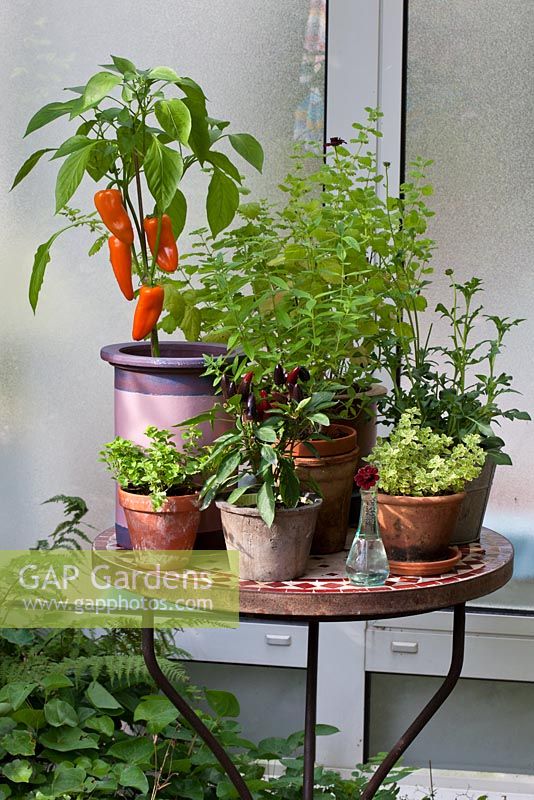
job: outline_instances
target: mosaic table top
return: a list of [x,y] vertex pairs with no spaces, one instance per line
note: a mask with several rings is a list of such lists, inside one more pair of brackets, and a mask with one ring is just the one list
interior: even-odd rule
[[[480,542],[461,546],[461,561],[446,574],[429,577],[390,577],[384,586],[372,587],[355,587],[345,576],[346,551],[328,556],[310,556],[307,573],[301,578],[289,581],[267,583],[240,581],[240,611],[242,615],[303,618],[318,617],[325,619],[375,619],[415,614],[447,607],[485,596],[505,585],[512,576],[513,562],[513,547],[505,537],[488,529],[483,529]],[[93,545],[98,550],[118,550],[113,528],[98,534]]]

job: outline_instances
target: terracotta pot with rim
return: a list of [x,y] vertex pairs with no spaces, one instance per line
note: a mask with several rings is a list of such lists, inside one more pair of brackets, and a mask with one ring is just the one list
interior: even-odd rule
[[240,579],[267,582],[292,580],[305,573],[311,545],[319,511],[322,502],[319,498],[310,503],[301,505],[291,509],[277,508],[273,524],[270,529],[261,517],[257,508],[233,505],[221,500],[215,502],[220,511],[227,549],[239,551],[239,567]]
[[131,545],[134,550],[193,550],[200,522],[199,493],[172,496],[167,498],[160,510],[154,511],[150,496],[126,491],[119,487],[118,492],[119,501],[124,511],[130,534]]
[[320,489],[323,497],[323,503],[319,512],[316,529],[312,544],[311,552],[315,554],[328,554],[342,551],[345,546],[351,497],[353,489],[353,481],[358,461],[359,450],[357,444],[357,435],[355,430],[349,426],[336,423],[330,426],[325,433],[339,434],[330,440],[313,440],[315,454],[304,444],[297,445],[293,451],[298,477],[304,485],[308,484],[313,490],[315,482]]
[[429,497],[393,496],[378,492],[377,496],[378,504],[378,521],[383,542],[389,561],[410,562],[420,562],[435,561],[445,558],[449,551],[450,542],[465,494],[461,493]]

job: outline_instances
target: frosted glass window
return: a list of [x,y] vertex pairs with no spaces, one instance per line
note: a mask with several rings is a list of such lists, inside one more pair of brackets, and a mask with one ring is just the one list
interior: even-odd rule
[[[63,119],[21,141],[28,118],[43,104],[62,98],[62,87],[79,84],[109,60],[110,53],[128,57],[141,67],[168,65],[194,78],[205,88],[212,116],[230,119],[234,132],[249,131],[263,143],[266,156],[264,177],[244,168],[252,191],[271,197],[288,168],[292,141],[322,131],[324,71],[324,0],[196,0],[135,0],[5,0],[0,6],[2,141],[2,186],[8,187],[22,161],[33,151],[72,135]],[[97,460],[98,450],[113,434],[112,369],[98,359],[101,345],[129,340],[131,308],[118,297],[105,254],[88,259],[88,239],[76,233],[56,244],[35,320],[26,298],[34,248],[59,227],[52,216],[56,168],[44,161],[29,180],[12,193],[1,192],[2,236],[2,351],[0,400],[1,480],[0,526],[2,547],[29,545],[49,533],[59,510],[39,503],[58,492],[82,495],[90,506],[92,522],[98,527],[107,527],[113,519],[113,490],[111,481]],[[188,231],[204,224],[204,178],[198,170],[186,186],[189,202]],[[83,209],[92,207],[90,187],[76,193],[73,204]]]
[[[476,275],[484,279],[486,312],[528,319],[508,337],[508,348],[500,362],[500,369],[513,375],[522,397],[512,395],[508,405],[521,407],[534,415],[534,363],[533,352],[534,330],[534,230],[532,210],[534,206],[534,162],[531,155],[534,138],[534,107],[532,100],[534,81],[534,5],[531,0],[515,0],[504,5],[500,0],[451,0],[447,2],[409,1],[407,112],[407,159],[419,154],[436,160],[430,175],[436,191],[431,201],[437,214],[430,229],[439,246],[434,260],[437,271],[432,299],[437,303],[447,298],[445,269],[452,266],[461,280]],[[534,606],[534,457],[534,423],[504,421],[501,431],[515,466],[498,468],[485,523],[511,538],[516,546],[517,560],[514,583],[487,602],[518,608]]]

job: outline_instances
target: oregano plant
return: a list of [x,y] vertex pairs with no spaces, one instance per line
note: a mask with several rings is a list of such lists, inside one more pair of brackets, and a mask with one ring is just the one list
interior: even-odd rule
[[[109,239],[112,263],[120,288],[128,299],[132,299],[139,289],[133,287],[127,272],[139,281],[140,289],[159,287],[152,295],[160,305],[164,302],[165,273],[176,269],[177,252],[170,267],[164,251],[173,247],[185,224],[187,212],[187,199],[181,188],[185,174],[196,164],[209,175],[206,203],[207,222],[213,235],[217,235],[232,222],[239,204],[242,174],[220,145],[226,140],[239,156],[261,172],[263,164],[263,151],[257,140],[249,133],[227,133],[229,122],[209,116],[204,91],[196,82],[165,66],[139,70],[128,58],[112,56],[110,64],[106,64],[83,85],[66,89],[70,96],[67,100],[49,103],[37,111],[28,123],[25,137],[60,118],[67,117],[74,127],[72,135],[60,144],[37,150],[28,157],[15,177],[12,188],[16,187],[44,157],[62,162],[57,175],[55,194],[55,213],[66,217],[66,224],[36,249],[28,297],[35,311],[53,243],[62,232],[82,226],[88,227],[97,237],[89,253],[94,254]],[[68,204],[85,178],[97,183],[102,191],[115,190],[105,201],[115,203],[112,220],[98,208],[102,222],[94,211],[83,212],[71,209]],[[188,312],[184,303],[182,320],[186,335],[195,340],[200,324],[198,308]],[[159,313],[150,328],[153,355],[158,355],[157,322]],[[152,318],[143,314],[144,325],[136,326],[142,335]],[[147,227],[153,230],[153,242],[147,232]],[[122,228],[115,227],[119,215]],[[120,252],[114,257],[112,245]]]
[[485,452],[480,445],[481,437],[475,433],[466,434],[462,441],[456,443],[452,437],[436,432],[422,423],[418,408],[411,408],[404,411],[388,440],[379,439],[366,460],[377,467],[380,475],[379,490],[389,495],[416,496],[434,496],[462,492],[466,484],[479,476],[485,460]]

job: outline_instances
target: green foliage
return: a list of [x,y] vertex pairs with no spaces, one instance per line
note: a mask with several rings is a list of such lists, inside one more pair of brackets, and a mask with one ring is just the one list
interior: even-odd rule
[[463,491],[466,483],[476,478],[480,473],[485,460],[485,454],[480,445],[480,436],[476,434],[467,434],[462,442],[456,444],[452,437],[434,432],[431,428],[423,425],[417,407],[404,411],[388,440],[379,440],[366,460],[377,466],[379,473],[379,490],[390,495],[421,496],[431,496],[454,493]]
[[[397,275],[400,251],[414,262],[408,272],[428,267],[432,243],[426,235],[426,220],[431,214],[423,201],[427,190],[423,172],[406,187],[403,201],[388,196],[387,174],[380,171],[374,153],[379,112],[367,108],[369,119],[367,126],[356,124],[350,150],[339,145],[328,150],[325,158],[321,147],[313,151],[296,150],[293,169],[280,187],[280,200],[273,206],[264,201],[246,202],[239,207],[240,225],[213,239],[206,230],[198,231],[193,253],[182,256],[181,273],[174,285],[201,308],[201,326],[197,335],[207,341],[225,341],[230,348],[241,348],[250,362],[266,373],[279,362],[308,365],[313,377],[313,390],[338,390],[348,413],[361,403],[360,392],[373,381],[374,359],[380,331],[392,332],[397,322],[396,298],[392,279]],[[182,315],[168,308],[167,326],[182,327]],[[200,287],[191,289],[192,278],[200,279]],[[387,198],[378,197],[377,187]]]
[[169,431],[150,426],[144,431],[150,443],[148,447],[144,448],[127,439],[118,436],[111,442],[106,444],[100,454],[102,460],[123,489],[150,495],[153,507],[156,511],[161,509],[167,496],[194,491],[194,479],[203,472],[207,454],[197,445],[202,431],[196,426],[185,428],[182,433],[183,451],[179,450],[171,439],[172,435]]
[[99,235],[89,253],[90,256],[94,247],[100,248],[103,242],[107,239],[107,235],[102,239],[104,227],[96,218],[96,213],[92,213],[84,215],[78,210],[66,206],[59,214],[67,218],[69,224],[61,228],[46,241],[38,247],[35,254],[29,287],[29,300],[32,308],[35,313],[46,269],[51,259],[50,251],[52,246],[61,234],[76,227],[87,227],[89,231]]
[[[170,213],[176,237],[184,227],[187,205],[179,188],[183,175],[197,162],[211,175],[206,204],[208,225],[215,235],[232,222],[239,203],[239,194],[242,177],[228,155],[216,148],[228,137],[230,148],[261,173],[264,152],[254,136],[245,133],[229,134],[223,132],[229,123],[208,116],[205,94],[198,84],[167,67],[139,69],[128,59],[112,56],[112,63],[89,78],[86,84],[75,88],[76,97],[66,102],[49,103],[34,114],[26,129],[25,137],[67,114],[76,127],[73,134],[57,147],[40,149],[29,156],[15,176],[12,189],[28,176],[45,154],[52,153],[51,160],[64,158],[57,175],[55,194],[55,213],[63,211],[86,176],[97,183],[104,180],[107,187],[120,189],[139,238],[140,252],[133,251],[135,269],[142,283],[154,283],[157,267],[155,259],[149,263],[141,213],[144,183],[155,203],[157,214]],[[84,225],[95,231],[96,216],[91,213],[79,217],[76,223],[59,231],[37,249],[30,285],[30,302],[35,312],[46,268],[50,260],[50,247],[59,234],[72,227]],[[130,196],[134,191],[137,199],[137,210]]]
[[[109,687],[124,689],[139,685],[150,684],[151,680],[140,652],[141,644],[139,631],[116,629],[96,638],[75,629],[44,631],[0,629],[0,686],[11,681],[20,681],[28,683],[34,680],[49,688],[78,685],[88,682],[99,682]],[[163,669],[170,681],[182,683],[185,679],[183,668],[177,661],[163,659]],[[176,649],[167,637],[160,638],[158,648],[160,652],[164,649],[173,656],[183,657],[183,652]]]
[[57,548],[82,550],[84,545],[91,542],[84,529],[95,529],[83,520],[88,511],[87,505],[83,499],[75,496],[58,495],[48,499],[43,503],[63,503],[65,520],[59,523],[47,539],[39,539],[34,548],[38,550]]
[[[183,797],[192,800],[238,797],[235,790],[217,760],[191,729],[177,718],[178,712],[166,698],[149,692],[142,697],[116,692],[118,710],[111,716],[87,705],[83,692],[65,688],[47,692],[36,686],[26,700],[33,714],[23,717],[11,708],[4,709],[2,729],[9,732],[1,742],[23,753],[11,753],[4,748],[0,760],[5,796],[23,797],[29,800],[81,800],[86,797],[161,798]],[[198,715],[232,756],[256,799],[298,800],[302,793],[303,758],[296,754],[303,742],[303,732],[298,732],[285,739],[265,739],[257,745],[242,738],[238,723],[225,713],[212,715],[199,711]],[[336,772],[317,767],[315,773],[316,796],[359,798],[371,773],[371,767],[360,765],[349,780],[341,778]],[[74,727],[54,716],[55,728],[48,723],[46,708],[63,703],[74,708],[64,697],[76,704],[78,724]],[[397,768],[381,790],[381,800],[393,800],[398,793],[393,781],[410,772]],[[280,758],[286,773],[277,779],[265,780],[269,765],[258,761]],[[318,735],[337,732],[328,726],[318,726]]]
[[[59,673],[27,682],[13,680],[0,688],[1,707],[0,726],[0,796],[41,800],[115,797],[133,800],[182,797],[191,800],[213,800],[217,798],[237,798],[236,792],[215,757],[185,722],[167,698],[157,693],[149,677],[136,683],[111,683],[102,675],[102,686],[88,674],[76,680],[67,680]],[[303,744],[303,732],[299,731],[286,738],[268,738],[256,744],[243,738],[238,722],[239,705],[232,693],[213,690],[201,692],[188,684],[182,675],[173,675],[173,681],[183,695],[197,705],[204,697],[213,713],[198,710],[197,714],[230,753],[256,799],[298,800],[302,794],[303,758],[298,754]],[[336,773],[317,766],[315,777],[317,795],[358,798],[371,773],[372,766],[359,766],[348,781]],[[381,790],[381,800],[395,800],[397,789],[392,781],[410,771],[397,768]],[[265,780],[271,771],[268,761],[281,759],[286,774],[277,779]],[[106,634],[89,644],[96,652],[108,646]],[[330,735],[338,731],[330,726],[317,725],[317,735]],[[65,651],[71,642],[67,639],[62,643]],[[25,648],[20,646],[18,655],[22,658]]]
[[[303,497],[303,489],[296,471],[293,451],[297,443],[307,443],[313,451],[312,438],[326,438],[320,430],[330,422],[325,412],[334,405],[332,392],[316,392],[306,397],[301,385],[274,386],[270,375],[247,380],[247,366],[236,359],[232,367],[227,369],[222,378],[220,373],[221,363],[209,359],[207,374],[218,374],[217,382],[240,384],[236,393],[226,393],[225,411],[234,419],[234,427],[217,438],[211,446],[205,469],[210,475],[205,482],[201,494],[204,509],[220,494],[229,495],[227,502],[257,507],[263,520],[270,528],[274,520],[277,507],[293,508],[307,499]],[[201,418],[214,420],[216,410]]]
[[[445,343],[434,343],[432,333],[432,326],[424,323],[423,315],[426,305],[422,294],[418,294],[419,285],[412,285],[408,275],[404,289],[397,294],[397,304],[403,321],[390,336],[382,336],[380,357],[376,364],[386,368],[392,380],[393,392],[383,398],[382,405],[386,418],[395,424],[406,409],[418,407],[423,425],[452,437],[459,444],[470,434],[478,433],[488,457],[499,464],[511,464],[511,459],[503,451],[504,441],[494,433],[492,426],[501,419],[530,420],[530,414],[515,408],[503,410],[500,405],[501,396],[516,392],[512,387],[512,376],[497,369],[497,360],[503,349],[503,338],[523,320],[483,314],[483,306],[475,301],[482,290],[482,281],[476,277],[462,283],[455,282],[452,270],[446,270],[451,279],[452,302],[449,307],[440,302],[434,310],[448,323],[449,333]],[[429,333],[423,338],[422,331],[426,326]],[[480,333],[489,328],[490,334]],[[399,385],[399,371],[403,376]]]

